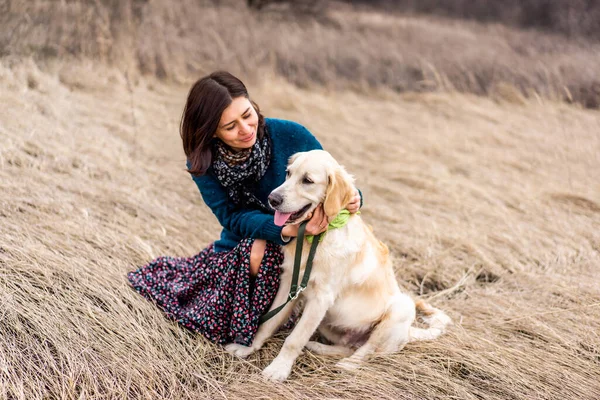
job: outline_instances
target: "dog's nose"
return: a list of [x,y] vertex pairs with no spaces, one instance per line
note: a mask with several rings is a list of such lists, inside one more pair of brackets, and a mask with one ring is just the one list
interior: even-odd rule
[[268,201],[270,206],[275,209],[276,208],[282,204],[283,200],[283,196],[275,192],[272,192],[268,197]]

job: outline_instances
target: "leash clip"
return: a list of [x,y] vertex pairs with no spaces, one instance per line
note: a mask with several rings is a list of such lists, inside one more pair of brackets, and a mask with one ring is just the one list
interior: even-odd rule
[[291,292],[289,296],[290,300],[291,301],[297,299],[300,294],[307,288],[305,287],[300,286],[297,290],[296,292],[292,297]]

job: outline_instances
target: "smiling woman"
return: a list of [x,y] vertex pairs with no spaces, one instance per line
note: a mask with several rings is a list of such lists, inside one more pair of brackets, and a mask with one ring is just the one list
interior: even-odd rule
[[239,152],[249,149],[255,144],[259,119],[256,111],[248,99],[244,97],[239,97],[232,100],[231,105],[224,110],[215,136],[234,151]]
[[[191,89],[183,112],[180,131],[187,162],[187,167],[205,202],[215,215],[223,228],[219,239],[193,257],[161,257],[127,275],[131,283],[138,292],[161,307],[168,316],[217,343],[223,344],[232,342],[249,345],[257,331],[259,319],[268,309],[274,298],[279,284],[280,265],[284,259],[280,248],[298,233],[298,225],[279,226],[275,223],[273,210],[268,203],[268,195],[284,182],[288,159],[295,153],[323,148],[314,136],[304,127],[294,122],[263,117],[257,104],[252,101],[243,83],[229,72],[219,71],[198,80]],[[313,213],[306,232],[313,236],[327,229],[327,218],[320,206]],[[349,211],[358,212],[360,198],[357,194],[347,206]]]

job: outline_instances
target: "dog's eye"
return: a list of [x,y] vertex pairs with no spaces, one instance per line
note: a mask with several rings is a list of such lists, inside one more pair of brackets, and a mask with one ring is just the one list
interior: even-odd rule
[[301,182],[304,184],[310,184],[315,183],[312,180],[307,177],[304,177],[303,181]]
[[286,170],[286,178],[289,178],[291,174],[289,170]]

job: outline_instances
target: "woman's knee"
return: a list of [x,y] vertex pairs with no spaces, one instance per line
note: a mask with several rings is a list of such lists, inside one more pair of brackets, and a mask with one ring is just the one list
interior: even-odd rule
[[250,257],[250,272],[252,276],[257,276],[258,272],[263,259],[266,247],[266,240],[260,239],[256,239],[252,246]]

